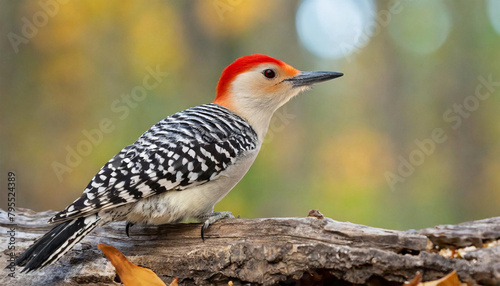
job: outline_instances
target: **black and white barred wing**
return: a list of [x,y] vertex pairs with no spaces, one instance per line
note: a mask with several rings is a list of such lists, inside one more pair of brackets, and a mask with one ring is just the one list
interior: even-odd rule
[[190,122],[201,120],[191,116],[180,121],[183,125],[173,121],[160,122],[142,136],[136,143],[125,148],[107,163],[91,181],[80,198],[52,218],[49,222],[60,222],[94,213],[101,210],[113,208],[126,204],[135,202],[141,199],[168,191],[180,191],[188,187],[202,184],[214,179],[229,166],[237,161],[241,155],[256,148],[257,136],[251,128],[241,132],[228,132],[223,125],[228,123],[218,123],[214,121],[207,125]]

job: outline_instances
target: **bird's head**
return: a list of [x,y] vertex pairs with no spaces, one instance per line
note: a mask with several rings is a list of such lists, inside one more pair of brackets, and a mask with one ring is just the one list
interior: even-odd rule
[[259,133],[265,133],[271,117],[275,111],[293,97],[301,92],[310,88],[313,84],[342,76],[342,73],[332,72],[305,72],[298,70],[282,61],[265,55],[257,54],[240,57],[227,67],[223,71],[217,87],[217,92],[214,103],[224,106],[247,120],[254,128]]

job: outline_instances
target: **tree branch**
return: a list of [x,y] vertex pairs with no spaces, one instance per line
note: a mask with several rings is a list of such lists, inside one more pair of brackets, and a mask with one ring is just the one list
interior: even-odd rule
[[[135,264],[150,268],[168,284],[176,276],[183,285],[227,284],[230,280],[237,286],[239,282],[271,285],[279,283],[293,284],[300,280],[303,285],[322,282],[326,285],[335,282],[361,284],[377,282],[398,284],[412,279],[418,271],[422,273],[424,281],[438,279],[456,269],[462,282],[493,285],[500,283],[500,217],[449,226],[441,226],[415,231],[403,231],[387,230],[331,220],[316,213],[316,217],[292,218],[235,219],[221,221],[211,226],[206,232],[206,241],[202,242],[200,235],[201,224],[186,224],[155,226],[135,226],[130,229],[130,238],[125,236],[125,223],[113,223],[94,231],[56,264],[34,273],[23,274],[18,267],[13,272],[16,278],[9,277],[9,269],[4,270],[0,285],[116,285],[114,269],[97,248],[98,242],[115,246]],[[6,234],[11,228],[15,229],[15,251],[17,255],[52,227],[45,222],[55,213],[51,211],[37,213],[26,209],[19,209],[16,214],[14,227],[8,219],[6,212],[0,210],[0,246],[3,250],[0,255],[0,267],[7,267],[11,251],[7,249],[12,239]]]

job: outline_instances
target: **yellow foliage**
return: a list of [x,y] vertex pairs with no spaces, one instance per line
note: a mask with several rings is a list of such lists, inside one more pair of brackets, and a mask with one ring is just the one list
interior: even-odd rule
[[196,3],[196,13],[200,23],[200,27],[213,36],[219,36],[219,37],[240,35],[254,27],[260,22],[267,18],[274,13],[276,1],[254,0],[256,1],[230,0],[221,0],[207,1],[203,0]]
[[390,170],[391,162],[391,155],[388,140],[378,133],[365,129],[355,129],[346,133],[333,135],[330,139],[324,141],[322,146],[317,153],[317,166],[315,169],[322,173],[322,177],[327,179],[330,182],[341,180],[357,186],[366,186],[372,188],[378,184],[385,183],[384,171]]
[[[481,174],[481,178],[479,180],[480,184],[484,184],[484,190],[496,190],[500,184],[500,176],[497,174],[500,174],[500,164],[496,158],[498,158],[498,152],[494,152],[495,156],[490,156],[491,159],[485,162],[484,172]],[[483,201],[493,202],[498,205],[500,202],[500,192],[496,191],[488,195],[483,196],[485,200]]]
[[130,27],[131,31],[128,44],[129,46],[129,60],[135,67],[136,75],[141,78],[144,76],[144,68],[147,66],[155,67],[159,65],[162,71],[179,69],[184,62],[186,48],[184,46],[183,34],[183,29],[177,14],[173,11],[171,7],[161,4],[148,2],[147,6],[142,2],[133,7],[135,13],[134,18],[134,25]]

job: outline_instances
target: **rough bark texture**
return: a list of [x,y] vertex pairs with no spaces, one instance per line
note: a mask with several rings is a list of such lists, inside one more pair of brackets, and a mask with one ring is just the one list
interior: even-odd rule
[[[150,268],[167,283],[177,276],[181,285],[218,285],[233,281],[234,285],[246,284],[323,285],[350,285],[354,284],[397,285],[414,277],[417,272],[422,272],[424,281],[437,279],[456,269],[460,279],[471,284],[500,285],[500,217],[449,226],[441,226],[415,231],[402,231],[388,230],[335,221],[318,215],[300,218],[234,219],[218,222],[207,230],[205,243],[200,239],[200,224],[187,224],[156,226],[133,226],[130,231],[130,238],[126,236],[124,223],[114,223],[94,231],[56,264],[34,273],[22,274],[19,267],[12,272],[6,268],[0,280],[0,285],[117,285],[114,269],[97,248],[98,242],[115,246],[135,264]],[[45,222],[55,213],[50,211],[37,213],[24,209],[19,209],[15,218],[15,251],[17,255],[50,228]],[[8,232],[13,227],[5,212],[1,210],[0,215],[0,267],[7,267],[10,256],[7,247],[12,240]],[[9,277],[8,273],[14,273],[16,278]],[[443,253],[457,258],[444,257]]]

